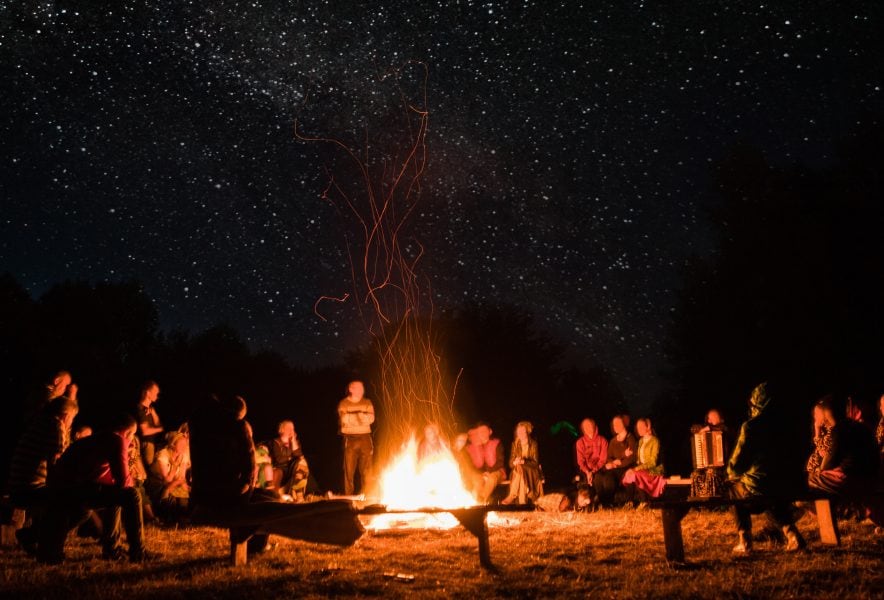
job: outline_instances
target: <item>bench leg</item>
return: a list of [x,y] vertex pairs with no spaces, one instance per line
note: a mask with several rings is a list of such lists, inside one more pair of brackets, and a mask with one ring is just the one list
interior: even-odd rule
[[234,566],[242,566],[247,564],[248,560],[248,537],[242,540],[242,536],[235,533],[235,530],[231,529],[230,532],[230,554],[231,564]]
[[829,545],[840,546],[840,535],[838,529],[837,522],[833,514],[830,500],[826,499],[817,499],[815,502],[815,507],[820,533],[821,543]]
[[0,545],[8,547],[14,547],[18,543],[15,535],[16,531],[24,526],[26,519],[26,510],[15,507],[11,512],[9,523],[0,526]]
[[478,541],[478,547],[480,566],[491,571],[495,568],[490,557],[490,543],[486,517],[487,513],[483,506],[479,508],[471,508],[451,511],[452,513],[468,531],[476,537]]
[[683,519],[687,512],[687,508],[681,507],[662,508],[663,531],[666,560],[671,563],[684,563],[684,548],[681,524]]

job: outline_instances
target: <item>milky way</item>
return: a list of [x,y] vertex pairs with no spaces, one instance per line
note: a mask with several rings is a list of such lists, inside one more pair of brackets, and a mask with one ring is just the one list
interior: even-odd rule
[[717,231],[706,215],[717,200],[710,169],[736,144],[755,144],[773,163],[827,164],[837,141],[851,135],[869,115],[881,115],[880,2],[854,3],[849,9],[822,2],[690,2],[681,11],[664,2],[508,2],[372,3],[188,2],[158,0],[144,3],[38,2],[0,9],[0,54],[2,65],[0,264],[37,296],[60,279],[141,280],[156,302],[164,326],[198,330],[222,320],[232,324],[256,347],[276,349],[298,364],[316,365],[340,360],[345,349],[365,339],[345,308],[331,307],[327,323],[314,316],[313,304],[320,295],[341,295],[349,290],[341,224],[334,210],[319,198],[335,159],[323,145],[301,143],[292,136],[296,115],[311,133],[358,139],[360,130],[383,128],[391,106],[377,75],[414,59],[428,65],[429,159],[415,232],[429,250],[425,263],[440,311],[468,302],[509,303],[536,315],[539,326],[570,347],[570,359],[608,365],[632,402],[646,403],[662,384],[657,371],[666,367],[667,331],[686,259],[714,251]]

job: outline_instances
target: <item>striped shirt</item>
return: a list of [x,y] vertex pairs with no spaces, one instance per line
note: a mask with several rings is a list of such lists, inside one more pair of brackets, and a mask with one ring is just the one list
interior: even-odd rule
[[69,432],[59,418],[51,414],[49,410],[44,409],[31,420],[17,444],[11,464],[8,485],[10,492],[26,491],[46,486],[47,469],[69,445]]

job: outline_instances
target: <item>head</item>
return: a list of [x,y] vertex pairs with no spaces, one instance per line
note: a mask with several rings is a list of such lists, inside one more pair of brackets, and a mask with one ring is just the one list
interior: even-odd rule
[[720,413],[717,409],[712,409],[708,411],[706,418],[706,424],[710,426],[717,426],[723,423],[723,420]]
[[820,399],[815,406],[819,408],[822,415],[823,423],[832,426],[840,420],[844,414],[844,410],[840,410],[839,404],[834,396],[830,394]]
[[527,421],[518,422],[515,428],[515,437],[521,441],[527,441],[533,430],[533,424]]
[[624,418],[620,415],[613,417],[611,423],[611,427],[612,431],[615,435],[619,435],[626,431],[626,424]]
[[583,484],[578,487],[577,495],[575,502],[575,509],[580,510],[584,509],[591,504],[592,499],[590,490],[589,486]]
[[232,412],[237,420],[243,420],[247,413],[247,404],[245,400],[242,396],[233,396],[231,403]]
[[365,391],[363,382],[358,380],[354,380],[349,383],[347,388],[348,394],[348,398],[354,401],[360,401],[364,396]]
[[652,429],[650,420],[646,418],[641,418],[636,421],[636,434],[641,437],[652,434]]
[[750,417],[755,417],[768,407],[771,399],[768,390],[768,384],[766,382],[760,384],[753,389],[749,399],[749,407]]
[[858,422],[863,422],[863,410],[861,404],[855,401],[852,397],[848,397],[846,405],[846,416],[851,419]]
[[597,433],[597,426],[594,420],[589,418],[585,418],[581,423],[580,427],[582,432],[586,437],[590,438],[594,438]]
[[160,389],[158,384],[152,380],[147,380],[142,386],[140,392],[140,403],[146,406],[150,406],[157,401]]
[[174,454],[178,455],[185,454],[188,449],[188,436],[180,432],[176,431],[168,436],[167,446]]
[[429,442],[435,442],[439,439],[440,435],[440,429],[437,423],[428,423],[424,428],[423,435],[425,440]]
[[882,396],[879,399],[879,412],[882,417],[884,417],[884,395],[880,395]]
[[137,426],[136,422],[132,416],[127,413],[121,413],[114,418],[110,424],[110,430],[124,439],[128,445],[134,436]]
[[479,423],[475,428],[471,430],[475,436],[475,443],[482,445],[487,443],[491,438],[493,431],[488,425],[484,423]]
[[278,434],[281,440],[288,441],[294,439],[295,435],[295,430],[293,422],[290,420],[285,420],[280,422],[278,426]]
[[63,396],[55,397],[50,403],[49,408],[51,415],[60,421],[66,430],[70,430],[73,422],[79,410],[78,403]]
[[55,398],[63,395],[72,382],[72,375],[67,371],[59,371],[51,377],[46,386],[50,398]]

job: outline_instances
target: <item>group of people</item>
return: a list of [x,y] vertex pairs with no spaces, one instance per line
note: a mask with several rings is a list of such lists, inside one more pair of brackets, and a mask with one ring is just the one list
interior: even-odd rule
[[[28,525],[15,532],[20,545],[44,563],[61,563],[65,539],[72,528],[91,525],[90,533],[99,538],[104,558],[117,559],[125,556],[121,542],[121,526],[126,532],[129,559],[137,563],[153,555],[143,547],[143,523],[160,521],[173,525],[190,523],[195,508],[191,438],[192,420],[173,430],[167,432],[155,407],[161,389],[155,381],[145,381],[133,411],[122,412],[96,433],[88,426],[72,427],[80,408],[77,399],[78,388],[68,371],[60,371],[51,378],[38,405],[30,416],[14,450],[7,487],[11,505],[27,510]],[[242,408],[241,426],[248,434],[241,436],[240,445],[248,447],[248,468],[240,475],[250,495],[260,489],[264,501],[303,502],[311,481],[309,468],[291,420],[281,421],[276,438],[255,446],[250,426],[244,421],[245,401],[238,396],[231,401]],[[213,397],[218,413],[230,407]],[[202,494],[204,501],[214,504],[213,494]],[[208,462],[222,459],[221,453],[204,459]],[[214,485],[203,480],[202,489]]]
[[[296,505],[317,489],[291,420],[280,421],[275,439],[256,445],[246,419],[246,401],[238,396],[223,400],[213,396],[181,427],[167,432],[155,407],[161,389],[154,380],[144,383],[134,413],[121,413],[103,430],[71,429],[78,411],[77,387],[68,372],[59,372],[49,381],[41,407],[29,419],[14,453],[8,485],[11,503],[28,510],[30,525],[16,532],[21,546],[45,563],[57,563],[64,559],[64,543],[69,531],[90,517],[97,525],[104,558],[141,561],[153,556],[144,546],[144,520],[186,521],[190,519],[237,523],[252,549],[261,550],[269,532],[335,543],[352,543],[363,531],[349,507],[332,503],[310,513],[311,524],[305,526],[296,513],[278,506],[282,499]],[[583,509],[660,497],[666,486],[659,441],[648,418],[637,419],[632,433],[628,415],[616,415],[610,422],[611,438],[604,437],[593,419],[583,419],[574,449],[577,472],[574,489],[554,509]],[[869,499],[881,488],[884,473],[884,415],[873,432],[854,403],[843,405],[829,395],[814,406],[814,451],[807,462],[806,486],[859,503],[862,513],[881,525],[881,507]],[[718,411],[709,411],[705,424],[694,427],[693,432],[720,431],[728,435],[724,446],[729,449],[724,493],[733,498],[771,498],[765,509],[781,527],[790,550],[804,546],[789,499],[795,490],[778,447],[781,443],[776,396],[766,383],[755,387],[749,399],[749,416],[734,442]],[[505,483],[501,504],[544,504],[544,478],[532,422],[517,422],[507,461],[502,443],[487,423],[478,423],[449,444],[437,423],[427,424],[417,448],[418,461],[428,460],[444,452],[455,457],[465,486],[479,504],[493,502],[495,492]],[[347,497],[371,487],[374,408],[361,381],[353,380],[338,405],[339,430],[343,443],[343,485]],[[739,502],[734,510],[738,533],[737,553],[751,550],[751,508]],[[315,521],[336,515],[333,527],[317,528]],[[121,528],[126,530],[128,553],[122,551]]]

